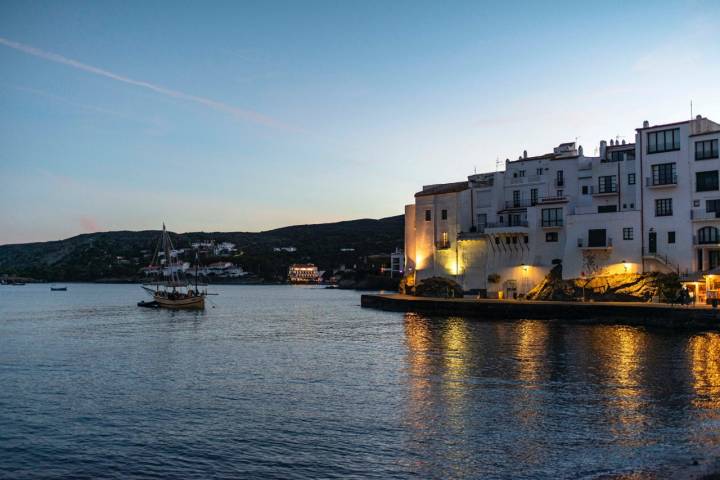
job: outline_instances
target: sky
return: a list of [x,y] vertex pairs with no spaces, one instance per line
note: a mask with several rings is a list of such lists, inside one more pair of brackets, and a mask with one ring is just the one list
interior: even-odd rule
[[495,171],[498,159],[546,153],[559,143],[576,140],[591,155],[601,139],[621,138],[631,142],[644,119],[656,125],[690,118],[690,111],[720,121],[720,2],[714,0],[626,2],[336,1],[172,1],[0,1],[0,244],[55,240],[93,231],[158,229],[164,221],[172,231],[260,231],[287,225],[400,215],[422,185],[462,180],[474,172]]

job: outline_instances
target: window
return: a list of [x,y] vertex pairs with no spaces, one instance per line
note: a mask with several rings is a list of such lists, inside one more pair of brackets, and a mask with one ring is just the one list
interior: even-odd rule
[[444,247],[449,246],[449,241],[448,232],[442,232],[441,235],[441,246]]
[[536,171],[536,175],[540,176],[541,175],[543,174],[543,169],[541,168],[537,168]]
[[630,206],[631,209],[634,209],[634,203],[631,203]]
[[695,143],[695,160],[703,160],[707,159],[718,158],[718,141],[716,138],[715,140],[699,141]]
[[672,199],[655,199],[655,216],[673,216],[672,205]]
[[676,168],[676,163],[666,163],[664,164],[660,164],[652,165],[652,185],[668,185],[677,183]]
[[564,191],[560,189],[558,190],[556,190],[556,197],[559,198],[564,196]]
[[477,217],[477,221],[478,227],[485,227],[487,224],[487,214],[483,214],[485,213],[481,214],[478,214]]
[[564,177],[563,172],[562,170],[558,170],[556,173],[556,186],[561,187],[559,186],[564,186]]
[[630,161],[635,159],[635,152],[632,150],[625,150],[623,151],[616,151],[608,152],[606,156],[607,157],[606,161],[613,162]]
[[628,185],[635,185],[636,183],[636,174],[634,173],[629,173],[628,176]]
[[709,191],[714,191],[719,189],[718,178],[718,171],[717,170],[713,171],[696,172],[696,192]]
[[546,235],[546,242],[558,242],[558,238],[559,238],[558,232],[547,232]]
[[447,220],[447,211],[448,210],[444,209],[442,210],[441,211],[441,219],[443,220]]
[[537,204],[538,200],[538,192],[537,188],[533,188],[530,192],[531,205],[533,205]]
[[513,201],[513,206],[515,207],[519,207],[520,205],[520,192],[519,190],[515,190],[512,195]]
[[519,177],[525,177],[525,170],[520,170],[519,173]]
[[648,154],[679,150],[680,148],[680,141],[679,128],[671,129],[654,132],[650,132],[647,134],[648,146]]
[[522,226],[521,215],[519,214],[511,214],[513,215],[508,215],[509,225],[510,226]]
[[674,244],[675,242],[675,231],[668,231],[667,242],[669,244]]
[[634,232],[633,227],[626,227],[624,228],[623,229],[623,240],[633,240],[634,236]]
[[431,221],[431,210],[425,210],[425,221]]
[[598,213],[608,213],[617,212],[617,205],[606,205],[602,206],[598,206]]
[[720,199],[713,199],[711,200],[707,200],[706,203],[706,211],[709,212],[720,212]]
[[587,185],[583,185],[581,188],[581,191],[583,195],[587,195],[589,190]]
[[698,230],[698,244],[715,244],[720,243],[719,237],[719,233],[717,228],[707,226],[709,227],[704,227]]
[[526,245],[529,241],[529,236],[525,235],[524,238],[524,242]]
[[601,176],[597,178],[599,183],[598,187],[598,193],[613,193],[617,191],[616,175],[611,175],[609,176]]
[[563,225],[563,221],[562,208],[552,208],[548,209],[542,209],[542,227],[557,227]]

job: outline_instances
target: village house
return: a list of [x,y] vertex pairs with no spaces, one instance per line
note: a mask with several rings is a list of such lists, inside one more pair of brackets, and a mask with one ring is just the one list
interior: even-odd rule
[[582,147],[570,142],[558,145],[551,153],[529,157],[526,151],[515,160],[506,160],[504,171],[470,175],[465,181],[424,186],[415,196],[415,202],[405,207],[405,273],[416,281],[433,276],[441,276],[455,280],[467,291],[494,298],[516,298],[525,294],[543,279],[555,265],[561,264],[564,279],[616,273],[676,272],[686,279],[700,300],[717,296],[717,289],[712,275],[720,266],[720,198],[718,146],[720,125],[702,116],[690,120],[653,126],[647,121],[635,131],[635,143],[614,140],[600,142],[597,156],[586,156]]

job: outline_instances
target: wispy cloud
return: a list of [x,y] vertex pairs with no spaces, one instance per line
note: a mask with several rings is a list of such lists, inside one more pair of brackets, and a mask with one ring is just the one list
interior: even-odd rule
[[215,110],[220,111],[253,123],[276,128],[291,129],[288,125],[282,123],[273,118],[251,110],[242,109],[211,99],[189,94],[144,81],[131,78],[100,68],[71,59],[55,53],[45,51],[29,45],[24,44],[0,37],[0,44],[18,51],[49,61],[61,64],[96,75],[149,90],[170,97],[196,103]]

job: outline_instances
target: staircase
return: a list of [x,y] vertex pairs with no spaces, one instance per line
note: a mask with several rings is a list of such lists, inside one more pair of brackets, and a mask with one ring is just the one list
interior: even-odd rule
[[651,252],[645,251],[643,254],[643,259],[653,261],[661,267],[661,271],[665,273],[679,273],[680,269],[679,265],[671,260],[667,255],[656,252]]

